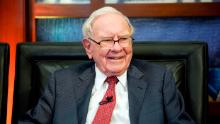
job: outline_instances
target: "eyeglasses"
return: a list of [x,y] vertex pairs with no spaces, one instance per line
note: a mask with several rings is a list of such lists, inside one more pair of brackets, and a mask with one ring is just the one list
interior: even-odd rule
[[112,48],[114,46],[115,42],[118,42],[121,47],[128,47],[131,43],[131,41],[135,40],[131,37],[122,37],[117,40],[109,39],[102,40],[99,42],[98,42],[95,40],[91,38],[87,38],[90,40],[104,48]]

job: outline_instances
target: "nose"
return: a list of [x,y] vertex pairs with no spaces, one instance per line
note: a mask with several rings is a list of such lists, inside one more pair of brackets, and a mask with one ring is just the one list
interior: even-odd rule
[[121,45],[120,45],[118,40],[117,39],[114,43],[114,44],[112,48],[113,51],[121,51],[122,49]]

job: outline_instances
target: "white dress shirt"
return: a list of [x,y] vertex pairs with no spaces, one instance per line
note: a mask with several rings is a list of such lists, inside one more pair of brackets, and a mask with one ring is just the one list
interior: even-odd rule
[[[122,74],[123,75],[117,77],[119,81],[117,84],[115,88],[116,96],[116,103],[111,120],[110,124],[130,124],[129,111],[128,95],[127,80],[127,70],[126,72]],[[102,99],[103,98],[108,87],[108,83],[106,83],[104,82],[107,77],[108,76],[104,75],[95,65],[96,76],[95,79],[95,83],[93,87],[89,104],[88,113],[87,112],[86,124],[91,124],[94,118],[99,106],[99,103]]]

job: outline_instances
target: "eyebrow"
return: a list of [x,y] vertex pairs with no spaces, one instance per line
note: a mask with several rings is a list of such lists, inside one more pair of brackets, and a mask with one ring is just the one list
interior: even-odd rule
[[[126,37],[130,36],[130,34],[125,34],[127,35],[118,35],[119,38]],[[101,39],[111,39],[115,36],[111,37],[110,36],[108,37],[101,37]]]

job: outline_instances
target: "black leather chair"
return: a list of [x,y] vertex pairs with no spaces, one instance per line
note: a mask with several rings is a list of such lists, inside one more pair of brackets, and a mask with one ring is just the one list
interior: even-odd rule
[[5,43],[0,43],[0,122],[1,124],[5,124],[6,122],[6,117],[7,103],[7,99],[8,83],[8,75],[9,59],[9,45]]
[[[134,58],[141,59],[155,63],[161,64],[165,65],[173,71],[175,76],[176,84],[179,89],[182,93],[185,100],[186,108],[187,111],[193,118],[198,124],[206,124],[207,102],[207,43],[197,42],[191,43],[187,42],[177,43],[172,42],[168,43],[158,42],[145,42],[143,43],[134,43],[133,47],[134,49]],[[15,81],[13,117],[13,121],[14,123],[29,109],[34,105],[42,92],[44,87],[47,83],[48,76],[56,70],[58,69],[65,68],[72,64],[88,61],[87,57],[81,44],[82,43],[34,43],[36,44],[28,43],[24,43],[17,46],[16,80]]]

